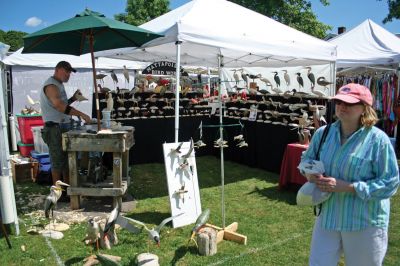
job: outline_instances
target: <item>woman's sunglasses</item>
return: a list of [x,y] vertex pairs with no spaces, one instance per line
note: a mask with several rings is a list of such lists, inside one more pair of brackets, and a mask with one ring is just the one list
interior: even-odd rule
[[363,105],[363,103],[361,101],[356,103],[349,103],[339,100],[335,99],[334,102],[337,105],[343,105],[351,107],[354,106],[359,105]]

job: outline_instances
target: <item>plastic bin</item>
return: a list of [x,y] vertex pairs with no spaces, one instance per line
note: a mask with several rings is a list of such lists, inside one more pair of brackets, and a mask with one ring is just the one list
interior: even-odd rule
[[47,172],[51,171],[51,164],[40,164],[39,169],[39,171]]
[[34,143],[33,134],[31,128],[35,126],[44,126],[44,122],[41,115],[16,115],[18,120],[19,130],[21,138],[22,143],[27,144],[32,144]]
[[48,153],[49,150],[47,144],[43,141],[42,137],[42,133],[41,131],[43,128],[43,126],[35,126],[31,128],[33,135],[34,150],[39,153]]
[[31,153],[31,157],[38,161],[41,164],[49,164],[50,162],[50,157],[49,153],[39,153],[35,150],[32,150]]
[[30,156],[30,152],[34,149],[34,145],[32,144],[25,144],[21,142],[18,142],[18,148],[20,152],[21,155],[25,157],[29,157]]

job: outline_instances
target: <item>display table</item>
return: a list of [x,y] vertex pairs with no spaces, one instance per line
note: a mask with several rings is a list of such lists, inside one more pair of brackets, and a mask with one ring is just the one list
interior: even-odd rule
[[304,145],[296,143],[292,143],[287,145],[282,161],[280,174],[279,181],[279,189],[283,188],[289,184],[296,184],[301,185],[305,183],[307,179],[301,175],[297,167],[300,163],[302,152],[308,148],[308,145]]
[[[70,186],[67,191],[71,198],[71,209],[78,209],[80,206],[80,196],[109,196],[114,197],[114,207],[117,203],[122,204],[122,197],[125,193],[130,180],[128,171],[129,167],[129,150],[134,144],[134,128],[125,126],[108,133],[91,134],[83,130],[73,130],[62,134],[63,150],[68,152],[70,182]],[[113,156],[112,163],[113,169],[112,182],[106,182],[94,184],[81,182],[78,178],[78,171],[77,152],[89,152],[91,151],[96,152],[112,152]]]

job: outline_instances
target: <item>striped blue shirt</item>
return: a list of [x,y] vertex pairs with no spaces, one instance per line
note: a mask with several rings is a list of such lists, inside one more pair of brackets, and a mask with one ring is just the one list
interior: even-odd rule
[[[342,192],[334,192],[330,198],[322,204],[321,216],[322,220],[322,227],[327,230],[344,231],[356,231],[364,229],[370,226],[388,229],[390,209],[390,197],[395,194],[399,185],[399,172],[395,152],[386,133],[375,127],[369,128],[362,127],[354,133],[350,137],[342,146],[340,142],[340,121],[336,121],[331,127],[320,152],[320,159],[323,163],[325,168],[325,175],[353,183],[356,193]],[[302,159],[315,159],[316,154],[325,126],[316,130],[308,149],[302,154]]]

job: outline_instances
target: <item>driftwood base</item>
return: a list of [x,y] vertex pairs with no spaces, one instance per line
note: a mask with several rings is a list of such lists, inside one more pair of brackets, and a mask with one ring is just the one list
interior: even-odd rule
[[235,222],[223,228],[210,224],[205,224],[206,227],[209,227],[214,229],[217,230],[217,244],[221,242],[223,240],[233,241],[238,243],[241,244],[247,245],[247,236],[237,233],[236,232],[238,228],[238,224],[239,223]]
[[200,229],[198,234],[197,237],[197,242],[199,253],[200,255],[207,256],[211,256],[217,253],[217,231],[214,229],[210,227],[205,227],[201,229]]
[[158,256],[154,254],[148,253],[142,253],[138,255],[136,261],[137,259],[137,265],[140,266],[159,266]]

